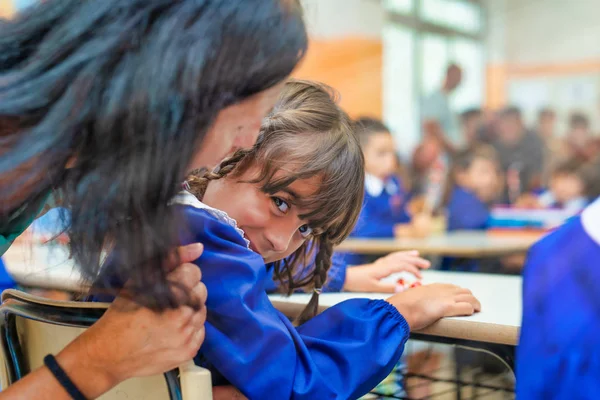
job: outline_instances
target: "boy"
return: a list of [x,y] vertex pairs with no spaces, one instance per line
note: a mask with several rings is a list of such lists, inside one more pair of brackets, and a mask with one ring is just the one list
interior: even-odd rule
[[[392,135],[386,126],[379,120],[363,117],[356,121],[356,130],[365,159],[365,195],[360,216],[355,228],[350,237],[359,238],[393,238],[395,225],[408,222],[409,218],[406,211],[407,194],[401,181],[397,175],[398,165],[395,146]],[[364,257],[354,254],[346,253],[345,258],[346,263],[352,265],[359,265],[368,262]]]

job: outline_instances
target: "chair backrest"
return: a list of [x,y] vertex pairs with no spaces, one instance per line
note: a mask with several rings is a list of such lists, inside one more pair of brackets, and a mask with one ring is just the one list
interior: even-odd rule
[[[108,305],[103,303],[66,302],[45,299],[14,290],[8,290],[2,293],[2,304],[0,308],[0,337],[4,368],[2,382],[3,389],[29,372],[43,365],[43,357],[49,353],[56,354],[81,333],[104,313]],[[176,370],[166,374],[127,380],[99,398],[103,400],[140,399],[155,400],[182,399]]]

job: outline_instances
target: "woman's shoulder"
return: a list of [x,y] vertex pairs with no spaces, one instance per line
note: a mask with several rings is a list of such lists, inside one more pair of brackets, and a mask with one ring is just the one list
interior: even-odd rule
[[177,194],[170,202],[170,206],[180,206],[184,208],[184,215],[192,231],[202,234],[203,236],[208,235],[227,236],[229,239],[234,238],[236,242],[242,243],[249,249],[249,242],[246,238],[243,230],[238,227],[237,221],[229,216],[226,212],[210,206],[202,202],[190,192],[184,190]]

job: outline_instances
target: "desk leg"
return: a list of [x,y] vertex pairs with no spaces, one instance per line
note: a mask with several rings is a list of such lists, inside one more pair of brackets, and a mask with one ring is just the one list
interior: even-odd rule
[[[411,334],[411,339],[429,342],[452,345],[457,349],[461,348],[490,354],[499,360],[514,374],[515,351],[517,347],[510,345],[506,345],[459,339],[449,338],[419,334]],[[462,366],[455,359],[454,380],[456,387],[456,399],[461,400],[462,396],[461,389],[465,386],[461,378],[462,374]],[[477,379],[472,383],[476,388],[489,389],[494,389],[493,387],[483,384]],[[477,398],[477,390],[476,395],[472,398]]]

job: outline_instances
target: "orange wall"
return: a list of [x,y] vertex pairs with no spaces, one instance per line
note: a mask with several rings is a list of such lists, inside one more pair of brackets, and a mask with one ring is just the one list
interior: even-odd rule
[[12,16],[14,12],[13,0],[0,0],[0,18],[8,18]]
[[361,38],[344,38],[342,39],[321,41],[317,40],[311,40],[307,54],[301,65],[293,74],[295,78],[316,80],[327,84],[335,88],[340,94],[340,104],[353,118],[363,114],[378,117],[382,117],[382,45],[380,41]]

